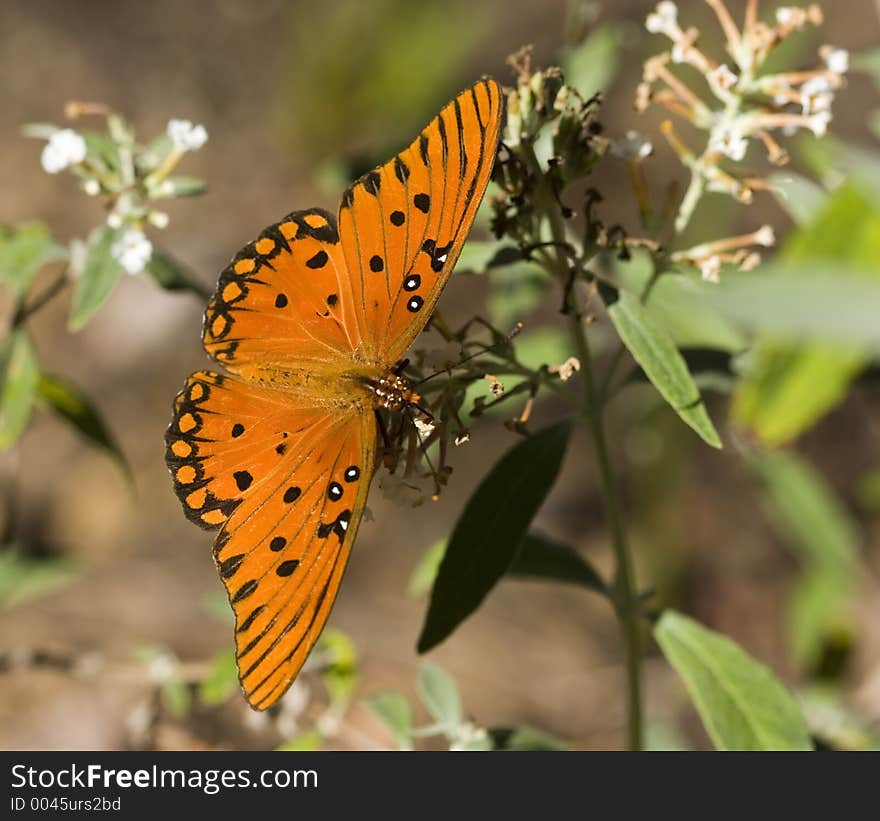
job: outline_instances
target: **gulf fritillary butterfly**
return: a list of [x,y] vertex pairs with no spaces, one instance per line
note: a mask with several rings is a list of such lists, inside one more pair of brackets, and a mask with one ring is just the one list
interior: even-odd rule
[[336,216],[317,208],[292,213],[243,248],[223,271],[204,316],[203,343],[206,350],[230,375],[202,371],[192,374],[175,400],[173,418],[166,435],[166,460],[186,516],[205,529],[221,528],[214,545],[214,557],[236,617],[237,664],[242,688],[251,706],[262,711],[276,702],[290,686],[318,638],[331,610],[366,502],[378,445],[376,409],[399,410],[419,399],[406,379],[392,369],[425,325],[453,269],[490,178],[501,130],[504,98],[496,81],[486,78],[451,101],[404,151],[359,179],[344,194]]

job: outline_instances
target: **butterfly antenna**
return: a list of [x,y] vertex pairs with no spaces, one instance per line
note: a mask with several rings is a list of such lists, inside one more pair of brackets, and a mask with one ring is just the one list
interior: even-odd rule
[[[501,340],[490,346],[479,350],[461,359],[457,362],[444,369],[439,370],[432,374],[414,383],[412,387],[418,387],[440,375],[448,372],[462,365],[503,345],[508,343],[520,333],[523,328],[523,322],[517,322],[513,329]],[[420,410],[425,411],[420,406]]]

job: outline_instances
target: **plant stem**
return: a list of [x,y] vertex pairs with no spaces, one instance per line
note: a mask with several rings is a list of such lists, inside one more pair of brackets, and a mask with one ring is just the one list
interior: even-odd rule
[[604,503],[608,518],[616,564],[614,583],[614,597],[615,609],[623,634],[627,669],[628,745],[631,750],[642,750],[641,659],[641,640],[639,618],[639,606],[631,557],[618,496],[617,487],[608,452],[601,407],[597,400],[588,338],[581,316],[574,311],[569,318],[571,333],[581,364],[586,405],[584,414],[590,429],[596,454]]
[[[616,564],[613,596],[615,611],[623,633],[627,675],[627,702],[628,748],[634,751],[642,750],[641,661],[640,604],[636,590],[632,560],[629,548],[614,474],[609,456],[603,420],[603,407],[598,397],[594,379],[592,355],[582,315],[569,294],[567,307],[571,337],[580,362],[584,388],[584,405],[582,412],[590,430],[596,455],[604,504],[607,514]],[[549,259],[554,274],[561,283],[568,283],[570,263],[560,251],[567,243],[565,225],[554,197],[548,189],[533,151],[528,150],[528,161],[543,183],[536,192],[536,199],[548,221],[555,251]]]
[[13,318],[13,327],[19,327],[32,315],[38,311],[49,302],[65,288],[69,282],[68,273],[66,267],[52,282],[43,292],[28,303],[22,302],[20,305]]

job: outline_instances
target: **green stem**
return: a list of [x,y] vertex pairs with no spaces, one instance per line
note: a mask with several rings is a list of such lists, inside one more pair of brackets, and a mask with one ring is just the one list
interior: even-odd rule
[[[585,401],[582,413],[590,429],[596,455],[604,504],[607,513],[616,563],[614,582],[614,606],[624,639],[627,676],[627,702],[628,748],[636,752],[642,749],[641,659],[640,604],[636,588],[634,571],[618,494],[618,489],[609,456],[603,418],[603,411],[596,389],[592,358],[585,326],[579,310],[569,298],[568,312],[571,335],[581,366]],[[533,151],[529,150],[527,159],[543,184],[536,188],[535,196],[541,212],[547,217],[556,253],[550,261],[555,275],[563,283],[568,282],[570,263],[559,250],[567,244],[565,226],[554,197],[547,189],[546,182]]]
[[584,412],[593,440],[599,472],[604,503],[608,518],[616,564],[614,583],[614,595],[615,610],[623,633],[626,661],[628,705],[628,743],[631,750],[642,750],[641,657],[640,608],[635,581],[635,576],[614,475],[608,452],[601,407],[597,401],[588,337],[581,317],[573,312],[569,319],[572,338],[581,364],[586,405]]

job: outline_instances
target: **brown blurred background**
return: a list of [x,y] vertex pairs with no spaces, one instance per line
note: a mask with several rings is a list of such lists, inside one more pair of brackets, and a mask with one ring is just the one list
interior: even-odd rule
[[[19,135],[22,123],[60,120],[68,100],[101,100],[123,112],[144,136],[161,132],[171,116],[206,124],[211,140],[183,169],[209,181],[206,197],[172,202],[170,228],[153,238],[190,266],[207,287],[238,247],[295,207],[333,206],[347,178],[398,149],[452,95],[485,72],[508,81],[505,57],[524,43],[534,43],[537,62],[556,63],[565,46],[567,5],[562,0],[425,3],[337,0],[321,3],[231,0],[209,3],[5,0],[0,9],[0,223],[45,220],[61,242],[84,234],[101,220],[98,202],[84,199],[69,176],[49,177],[39,169],[40,144]],[[189,372],[206,364],[199,340],[202,305],[194,296],[165,293],[144,277],[125,277],[106,307],[81,334],[66,333],[64,299],[32,323],[42,363],[78,383],[102,410],[132,466],[136,488],[130,490],[117,466],[46,414],[37,416],[15,452],[3,454],[4,482],[13,486],[19,538],[39,551],[69,555],[82,571],[73,584],[2,612],[0,650],[10,658],[35,651],[95,661],[96,675],[74,675],[47,665],[23,664],[0,674],[0,748],[116,748],[132,746],[132,712],[150,688],[131,660],[138,643],[167,646],[184,662],[201,662],[230,647],[231,631],[204,603],[222,590],[212,562],[209,537],[182,516],[163,461],[163,437],[173,396]],[[676,418],[637,397],[620,405],[618,443],[641,578],[680,608],[733,637],[792,682],[781,633],[782,600],[796,567],[767,524],[753,486],[737,460],[703,447]],[[623,746],[623,675],[616,624],[606,603],[574,588],[506,580],[455,635],[431,655],[460,682],[467,713],[483,725],[529,725],[558,736],[579,749]],[[470,443],[454,452],[454,479],[440,502],[409,510],[388,504],[375,489],[370,504],[376,520],[363,525],[331,623],[351,635],[360,658],[359,696],[388,687],[410,694],[419,659],[414,649],[427,601],[406,595],[407,580],[425,548],[447,533],[479,478],[513,440],[496,418],[482,419]],[[611,566],[588,442],[577,438],[539,524],[544,531],[579,547],[603,570]],[[859,394],[807,436],[803,448],[846,498],[859,471],[880,461],[876,405]],[[847,681],[848,694],[865,714],[880,719],[880,526],[864,519],[869,572],[858,605],[859,639]],[[653,2],[607,2],[601,17],[622,22],[622,66],[609,89],[602,119],[609,135],[635,127],[656,136],[657,117],[635,115],[630,104],[643,60],[653,47],[640,25]],[[220,711],[164,727],[159,746],[268,746],[282,740],[244,720],[238,697]],[[708,744],[676,677],[653,650],[645,668],[648,720],[700,748]],[[828,21],[820,38],[807,39],[806,60],[823,41],[857,52],[878,45],[878,8],[869,0],[827,5]],[[865,113],[879,106],[871,83],[855,77],[838,98],[833,132],[866,141]],[[333,747],[383,747],[392,742],[377,720],[356,703]],[[735,227],[771,220],[783,234],[789,222],[768,198],[747,213],[724,202],[707,208],[707,218]],[[486,292],[482,279],[459,276],[443,298],[444,313],[461,319]],[[611,171],[598,179],[612,218],[632,220],[628,182]],[[678,4],[696,22],[709,21],[702,1]],[[680,171],[674,163],[657,163],[657,176]],[[723,428],[724,402],[711,408]]]

